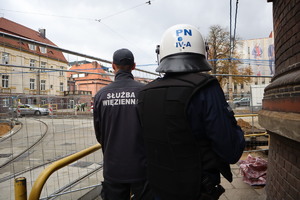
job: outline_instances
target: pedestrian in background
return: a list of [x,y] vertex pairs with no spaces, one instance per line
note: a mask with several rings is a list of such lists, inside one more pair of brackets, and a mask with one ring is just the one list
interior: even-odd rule
[[102,146],[102,150],[104,158],[103,169],[104,182],[102,184],[103,187],[101,195],[104,200],[129,200],[131,192],[134,199],[146,199],[147,192],[146,169],[146,163],[143,138],[142,137],[141,128],[138,117],[137,104],[137,96],[140,89],[144,84],[135,81],[131,71],[135,69],[134,57],[131,51],[127,49],[120,49],[114,52],[112,66],[115,72],[115,81],[103,88],[95,95],[94,102],[94,125],[96,137],[98,141]]
[[145,143],[146,147],[148,179],[157,200],[195,200],[218,199],[224,190],[220,183],[220,173],[229,181],[232,182],[232,175],[229,164],[236,163],[242,154],[245,145],[244,134],[235,119],[233,112],[227,103],[217,79],[204,72],[212,70],[206,59],[206,46],[200,32],[192,25],[179,24],[169,28],[164,34],[160,45],[156,50],[159,55],[160,64],[156,71],[165,74],[163,78],[158,78],[144,87],[139,95],[139,109]]

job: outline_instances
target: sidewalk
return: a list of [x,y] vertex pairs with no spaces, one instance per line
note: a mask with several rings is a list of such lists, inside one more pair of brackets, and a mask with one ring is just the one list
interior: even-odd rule
[[220,198],[220,200],[264,200],[266,199],[266,195],[264,187],[252,186],[248,184],[243,182],[242,177],[239,170],[239,166],[235,164],[236,165],[231,165],[231,167],[233,175],[233,180],[230,184],[226,179],[222,178],[221,181],[221,185],[225,188],[225,192]]
[[[220,200],[266,200],[266,195],[265,188],[261,186],[252,186],[244,182],[243,183],[243,178],[240,172],[239,166],[236,164],[232,165],[231,164],[231,169],[233,176],[233,180],[230,184],[226,179],[222,178],[221,179],[221,185],[225,188],[225,192],[220,198]],[[267,155],[261,152],[259,152],[253,153],[255,152],[251,153],[250,154],[255,157],[260,157],[266,160],[267,160]],[[240,160],[245,160],[247,157],[249,153],[243,153],[242,158],[241,156]]]

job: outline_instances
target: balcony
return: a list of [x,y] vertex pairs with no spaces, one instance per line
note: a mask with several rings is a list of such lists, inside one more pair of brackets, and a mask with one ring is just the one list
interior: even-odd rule
[[0,93],[9,93],[9,94],[13,92],[15,92],[13,91],[17,88],[14,86],[9,87],[5,88],[7,87],[0,87]]
[[90,91],[86,91],[77,90],[73,91],[64,91],[64,96],[75,95],[92,95],[92,92]]

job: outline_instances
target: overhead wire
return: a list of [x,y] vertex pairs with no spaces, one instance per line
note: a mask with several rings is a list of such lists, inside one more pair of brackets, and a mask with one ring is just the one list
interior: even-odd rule
[[25,14],[39,15],[46,16],[55,17],[71,19],[82,20],[90,20],[100,22],[105,19],[107,19],[115,16],[128,11],[144,5],[151,5],[151,2],[156,1],[154,0],[150,1],[148,1],[134,6],[108,15],[98,19],[91,18],[79,17],[70,16],[60,15],[50,14],[35,12],[23,11],[19,10],[15,10],[0,8],[0,10],[10,12],[20,13]]
[[80,17],[76,17],[59,15],[49,14],[33,12],[22,11],[6,9],[0,8],[0,10],[11,12],[14,12],[26,14],[31,14],[47,16],[63,18],[81,20],[90,20],[99,22],[105,26],[106,28],[119,37],[141,51],[145,51],[140,48],[134,43],[130,41],[125,37],[121,34],[116,31],[107,24],[102,21],[123,13],[134,9],[140,7],[144,5],[151,5],[152,2],[156,0],[151,0],[144,2],[129,8],[119,11],[109,15],[103,17],[98,19],[86,18]]
[[[108,15],[99,19],[96,19],[96,21],[100,22],[105,19],[118,15],[125,12],[136,8],[142,6],[146,4],[151,5],[151,1],[147,1],[149,2],[142,3],[137,5],[130,8],[125,9],[117,12],[113,14]],[[153,1],[155,0],[151,0]]]

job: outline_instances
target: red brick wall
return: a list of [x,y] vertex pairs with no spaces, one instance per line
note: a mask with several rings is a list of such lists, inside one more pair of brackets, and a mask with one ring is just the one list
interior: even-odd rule
[[300,171],[299,167],[300,163],[300,148],[299,143],[273,133],[270,134],[272,138],[270,148],[270,152],[268,157],[269,163],[268,161],[267,183],[266,188],[268,197],[267,200],[300,200],[300,193],[299,189],[300,181]]
[[263,109],[269,110],[300,113],[300,108],[299,104],[300,98],[300,19],[300,0],[273,0],[273,19],[274,27],[275,59],[275,75],[272,80],[272,83],[266,88]]
[[270,85],[266,87],[263,102],[263,109],[259,115],[259,121],[262,126],[265,127],[270,134],[270,144],[266,191],[268,200],[299,200],[300,198],[300,116],[300,0],[268,0],[268,2],[273,2],[273,12],[275,56],[275,74]]

